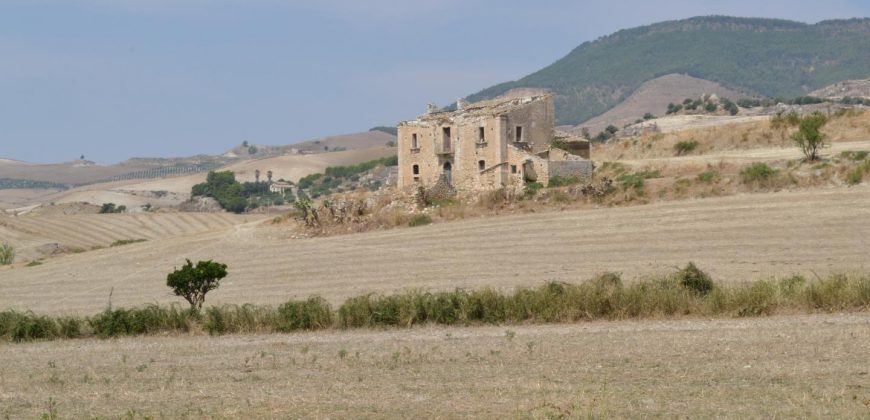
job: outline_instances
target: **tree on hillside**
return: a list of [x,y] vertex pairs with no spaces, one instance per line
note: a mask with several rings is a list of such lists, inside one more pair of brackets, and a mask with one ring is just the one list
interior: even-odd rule
[[182,297],[190,303],[191,309],[197,311],[201,309],[206,294],[210,291],[216,289],[219,285],[220,280],[227,276],[227,265],[215,262],[211,260],[205,261],[199,261],[195,267],[188,258],[185,265],[180,269],[176,269],[167,276],[167,284],[173,291],[175,295]]
[[260,174],[260,170],[258,169],[256,169],[255,172],[255,182],[258,183],[259,183]]
[[271,184],[272,182],[273,174],[274,173],[270,170],[267,171],[267,175],[268,183]]
[[818,152],[824,145],[825,136],[819,131],[827,122],[829,118],[820,112],[816,112],[811,115],[801,118],[798,130],[792,136],[793,141],[797,144],[805,156],[806,160],[811,162],[818,159]]
[[242,185],[235,178],[233,171],[225,171],[215,172],[213,171],[208,173],[206,182],[194,185],[191,192],[191,196],[202,196],[211,197],[218,201],[222,208],[235,213],[241,213],[246,209],[248,202],[243,193]]

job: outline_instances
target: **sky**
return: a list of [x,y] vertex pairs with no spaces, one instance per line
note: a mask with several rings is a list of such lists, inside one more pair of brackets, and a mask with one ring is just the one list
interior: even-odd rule
[[870,0],[834,0],[824,1],[768,0],[583,1],[541,0],[317,0],[0,0],[0,157],[48,164],[84,157],[108,165],[132,157],[162,157],[219,154],[245,141],[255,144],[287,144],[323,136],[364,131],[379,125],[392,125],[422,113],[429,102],[445,105],[491,85],[520,78],[557,60],[582,43],[630,27],[702,15],[773,17],[812,23],[828,19],[870,16]]

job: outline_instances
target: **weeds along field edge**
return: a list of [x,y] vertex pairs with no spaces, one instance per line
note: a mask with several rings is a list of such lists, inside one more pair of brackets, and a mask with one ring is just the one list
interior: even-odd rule
[[407,327],[423,324],[456,325],[498,325],[577,322],[594,320],[651,319],[686,316],[698,316],[723,318],[764,316],[780,313],[800,313],[862,311],[870,307],[870,275],[837,273],[813,280],[795,276],[732,284],[717,284],[706,273],[690,263],[684,268],[668,275],[625,282],[617,273],[603,273],[581,283],[548,282],[536,287],[522,288],[507,292],[491,288],[437,292],[415,290],[389,295],[366,294],[350,298],[335,309],[325,299],[316,296],[303,300],[291,300],[277,307],[251,304],[210,306],[199,312],[177,305],[161,306],[153,304],[132,308],[109,309],[89,317],[51,317],[28,312],[0,311],[0,337],[11,342],[95,337],[99,338],[174,333],[215,335],[305,331],[332,329]]

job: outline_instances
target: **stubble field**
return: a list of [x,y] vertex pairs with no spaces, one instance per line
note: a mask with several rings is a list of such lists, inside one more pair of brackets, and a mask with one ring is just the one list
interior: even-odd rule
[[853,271],[866,272],[867,250],[870,243],[870,188],[864,185],[806,191],[740,195],[728,197],[660,203],[643,206],[543,213],[475,219],[420,227],[311,239],[291,239],[296,232],[286,226],[254,221],[206,233],[163,239],[54,258],[39,266],[0,269],[0,307],[34,311],[38,313],[91,315],[105,308],[111,291],[114,307],[179,301],[165,285],[165,275],[187,259],[216,259],[229,265],[230,274],[219,289],[209,295],[208,303],[278,303],[319,294],[334,304],[363,293],[387,293],[411,289],[444,290],[459,288],[535,286],[550,280],[578,282],[603,271],[622,272],[625,278],[670,272],[692,260],[719,282],[737,282],[802,273],[809,278],[834,272]]
[[601,322],[548,326],[445,328],[428,327],[405,330],[365,330],[259,336],[211,337],[140,337],[111,340],[73,340],[0,346],[0,417],[31,418],[53,413],[60,418],[294,418],[564,418],[609,417],[778,418],[865,418],[870,415],[870,317],[866,314],[785,316],[746,320],[680,320],[629,322]]

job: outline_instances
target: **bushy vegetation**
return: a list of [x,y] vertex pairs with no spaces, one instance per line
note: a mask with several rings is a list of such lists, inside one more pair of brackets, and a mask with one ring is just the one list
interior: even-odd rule
[[393,126],[377,126],[372,128],[368,131],[379,131],[395,136],[397,136],[397,127]]
[[[391,156],[369,161],[354,165],[342,166],[335,166],[327,167],[323,173],[319,173],[311,174],[301,178],[297,184],[300,191],[299,194],[303,194],[307,197],[315,198],[329,194],[337,190],[346,182],[357,182],[360,175],[379,166],[394,166],[398,165],[398,156]],[[381,186],[378,182],[374,184],[366,185],[370,190],[375,190]]]
[[798,131],[792,135],[792,139],[796,143],[803,153],[807,161],[815,161],[818,157],[818,152],[824,145],[825,135],[819,131],[828,121],[828,117],[822,113],[816,112],[799,120]]
[[[686,268],[676,275],[625,285],[617,274],[608,273],[581,284],[548,283],[536,288],[526,288],[507,294],[489,289],[432,293],[418,291],[386,296],[366,295],[348,299],[334,315],[328,304],[320,298],[287,302],[276,310],[252,305],[213,307],[208,309],[203,317],[175,306],[162,308],[152,305],[130,310],[119,309],[104,312],[86,320],[74,319],[57,319],[10,311],[0,313],[0,334],[12,341],[93,335],[104,337],[146,334],[164,331],[188,331],[193,323],[202,322],[208,332],[214,334],[269,331],[317,330],[337,326],[342,328],[400,326],[430,323],[449,325],[477,323],[498,324],[528,322],[566,322],[582,320],[699,314],[704,315],[753,316],[769,314],[780,308],[800,308],[831,311],[866,307],[870,302],[870,279],[840,275],[809,284],[801,277],[792,277],[778,281],[770,280],[717,288],[701,270]],[[698,274],[707,280],[700,283],[685,282],[697,278]]]
[[658,171],[640,171],[642,172],[628,173],[624,173],[618,176],[616,180],[624,191],[633,190],[639,194],[643,194],[644,185],[646,179],[652,179],[662,177]]
[[7,243],[2,243],[0,246],[0,265],[10,265],[14,261],[15,255],[15,251],[13,246]]
[[691,152],[695,150],[699,146],[699,142],[694,140],[686,140],[677,142],[674,146],[674,149],[677,155],[683,155]]
[[744,183],[751,184],[765,184],[771,180],[776,175],[777,171],[766,164],[767,163],[757,162],[746,166],[741,170],[740,175]]
[[429,215],[425,214],[414,214],[410,219],[408,223],[409,226],[412,227],[428,225],[432,223],[432,219]]
[[250,305],[226,305],[209,307],[202,313],[176,305],[166,306],[148,305],[131,309],[109,309],[91,317],[46,317],[27,312],[0,311],[0,337],[14,342],[47,339],[89,337],[112,337],[171,332],[182,333],[201,329],[215,335],[239,333],[282,332],[335,328],[406,327],[422,324],[462,325],[572,322],[603,319],[610,320],[670,316],[697,316],[742,317],[768,315],[782,311],[829,312],[867,309],[870,305],[870,276],[835,274],[811,282],[799,276],[719,285],[692,263],[683,268],[671,274],[625,283],[619,274],[605,273],[578,284],[551,282],[535,287],[504,292],[488,288],[470,291],[460,289],[446,292],[429,292],[417,290],[391,295],[365,295],[349,298],[335,311],[320,297],[289,301],[277,307]]
[[712,171],[706,171],[702,173],[697,176],[698,181],[706,183],[711,183],[719,177],[719,173],[711,170]]
[[721,83],[726,86],[756,92],[769,97],[793,97],[804,94],[805,89],[817,89],[842,80],[865,78],[870,59],[864,48],[870,20],[828,21],[811,25],[781,20],[723,17],[698,17],[685,20],[667,22],[626,30],[580,45],[569,54],[551,65],[518,80],[493,86],[468,97],[473,101],[495,97],[517,87],[538,87],[552,90],[556,95],[557,124],[578,124],[605,112],[626,98],[644,82],[665,74],[684,74]]
[[553,188],[572,185],[577,184],[581,181],[579,178],[571,176],[572,177],[566,177],[555,175],[557,176],[550,177],[548,183],[547,188]]
[[217,288],[221,279],[227,276],[227,265],[212,261],[213,260],[200,261],[194,266],[188,258],[185,265],[175,270],[167,276],[167,284],[172,290],[175,295],[182,297],[189,302],[191,306],[191,310],[197,310],[201,309],[206,294],[210,291]]
[[847,173],[846,178],[846,183],[849,185],[855,185],[860,184],[868,173],[870,173],[870,160],[865,160]]
[[271,172],[269,170],[269,182],[259,182],[259,175],[256,182],[239,183],[235,178],[235,174],[231,171],[224,171],[216,172],[212,171],[208,173],[206,182],[194,185],[191,192],[192,197],[201,196],[214,198],[223,209],[236,213],[241,213],[248,209],[252,209],[264,205],[282,205],[285,199],[291,202],[294,198],[290,192],[285,196],[279,193],[270,192]]
[[123,213],[128,209],[124,205],[116,206],[117,204],[109,202],[111,203],[103,203],[99,211],[100,214]]

